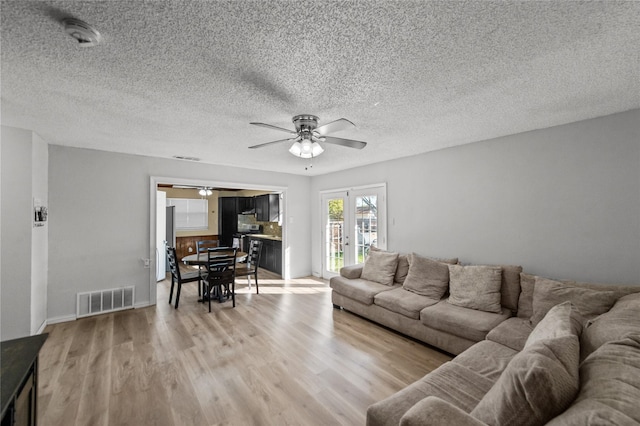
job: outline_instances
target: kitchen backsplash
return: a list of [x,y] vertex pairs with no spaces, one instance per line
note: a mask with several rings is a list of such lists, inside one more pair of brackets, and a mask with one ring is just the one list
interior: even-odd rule
[[262,226],[263,232],[264,234],[282,237],[282,227],[276,222],[257,222],[254,215],[238,215],[238,225],[243,224],[258,224]]

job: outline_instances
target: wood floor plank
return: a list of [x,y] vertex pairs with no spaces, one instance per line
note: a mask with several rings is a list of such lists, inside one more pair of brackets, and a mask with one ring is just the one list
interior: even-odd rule
[[51,333],[40,354],[39,422],[46,425],[181,425],[345,425],[364,424],[367,406],[399,390],[450,359],[448,355],[345,311],[332,308],[328,282],[311,277],[286,281],[266,271],[260,274],[260,294],[255,294],[255,285],[250,292],[244,279],[238,281],[236,309],[229,302],[212,304],[212,312],[208,313],[208,304],[198,303],[197,286],[183,286],[179,310],[168,304],[170,281],[158,283],[158,305],[148,308],[124,311],[48,326],[45,331]]

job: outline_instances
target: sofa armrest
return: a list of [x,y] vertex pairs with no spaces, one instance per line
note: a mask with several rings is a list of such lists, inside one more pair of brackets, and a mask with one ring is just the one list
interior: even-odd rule
[[425,426],[432,425],[436,426],[445,425],[468,426],[486,426],[486,424],[470,416],[469,414],[455,406],[435,396],[429,396],[418,402],[405,413],[400,420],[400,426]]
[[340,270],[340,275],[345,278],[350,279],[357,279],[361,277],[361,275],[363,268],[363,264],[356,264],[358,265],[353,265],[342,267]]

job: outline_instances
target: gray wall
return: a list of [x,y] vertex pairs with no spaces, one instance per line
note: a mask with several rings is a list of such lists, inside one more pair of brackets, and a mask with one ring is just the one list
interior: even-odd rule
[[519,264],[526,272],[551,277],[610,283],[640,284],[640,109],[604,117],[500,138],[317,177],[312,180],[313,197],[311,211],[313,215],[312,252],[314,273],[321,271],[321,235],[319,191],[382,182],[388,183],[388,246],[390,250],[442,257],[459,257],[461,262]]
[[5,340],[34,334],[42,328],[46,317],[47,255],[48,247],[47,226],[37,228],[33,228],[33,197],[39,198],[46,206],[47,188],[47,144],[30,131],[11,127],[2,126],[0,138],[1,184],[0,242],[1,262],[0,270],[1,314],[0,339]]
[[67,319],[75,314],[76,293],[132,285],[136,287],[136,305],[149,303],[149,269],[145,269],[141,259],[151,257],[151,252],[155,253],[155,247],[149,247],[150,207],[150,176],[156,176],[247,184],[247,188],[269,185],[287,188],[286,216],[288,237],[286,251],[289,257],[292,277],[309,275],[311,258],[309,178],[287,174],[256,171],[244,169],[113,153],[51,145],[49,151],[49,185],[50,219],[49,288],[48,295],[49,319],[55,321]]

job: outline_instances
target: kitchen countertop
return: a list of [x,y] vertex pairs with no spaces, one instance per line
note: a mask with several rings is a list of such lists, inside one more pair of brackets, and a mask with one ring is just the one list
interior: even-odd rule
[[250,234],[250,237],[254,237],[256,238],[272,240],[277,241],[282,241],[282,237],[277,236],[273,235],[261,234]]

